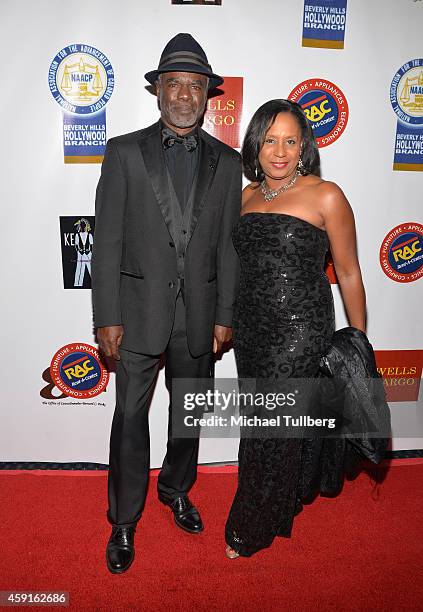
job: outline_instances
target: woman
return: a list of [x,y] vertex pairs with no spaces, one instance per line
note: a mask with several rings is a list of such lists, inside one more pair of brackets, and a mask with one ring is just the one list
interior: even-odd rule
[[[319,360],[328,348],[334,329],[334,310],[331,288],[324,271],[325,255],[330,248],[349,324],[365,332],[365,294],[357,257],[354,218],[349,204],[338,185],[318,178],[319,154],[311,128],[300,106],[287,100],[271,100],[258,109],[248,127],[242,150],[245,176],[252,182],[244,189],[241,217],[233,233],[233,240],[241,261],[241,277],[233,324],[234,346],[239,377],[271,380],[292,377],[315,377],[319,368]],[[312,495],[321,476],[321,453],[327,451],[321,439],[280,438],[276,439],[240,437],[238,487],[226,525],[227,557],[248,556],[270,545],[276,535],[290,536],[294,516],[301,508],[301,501]],[[333,440],[326,447],[341,452]],[[331,464],[327,457],[323,464]]]

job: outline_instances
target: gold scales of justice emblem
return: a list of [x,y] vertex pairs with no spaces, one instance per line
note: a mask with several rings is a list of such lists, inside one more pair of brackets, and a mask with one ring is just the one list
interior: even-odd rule
[[411,114],[423,115],[423,70],[416,76],[406,76],[400,95],[400,101],[403,108]]
[[71,99],[75,102],[91,104],[93,100],[99,98],[104,90],[104,87],[98,64],[91,64],[85,61],[82,56],[77,62],[70,64],[64,64],[63,73],[60,85],[60,89],[66,98]]

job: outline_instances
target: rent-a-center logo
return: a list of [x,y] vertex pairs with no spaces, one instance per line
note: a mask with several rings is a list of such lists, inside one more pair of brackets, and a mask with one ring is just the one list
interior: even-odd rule
[[380,263],[383,271],[388,277],[397,282],[406,283],[415,281],[423,276],[423,228],[422,224],[410,222],[401,224],[393,228],[385,237],[380,248]]
[[106,389],[109,379],[109,373],[102,363],[98,352],[96,348],[88,344],[71,343],[64,346],[56,352],[51,362],[50,369],[51,377],[58,389],[68,396],[76,398],[91,398],[97,396]]
[[321,148],[329,145],[336,141],[343,133],[347,125],[349,113],[348,104],[345,96],[338,86],[325,79],[316,78],[312,78],[304,81],[295,87],[288,96],[288,99],[299,104],[303,109],[312,128],[318,147]]

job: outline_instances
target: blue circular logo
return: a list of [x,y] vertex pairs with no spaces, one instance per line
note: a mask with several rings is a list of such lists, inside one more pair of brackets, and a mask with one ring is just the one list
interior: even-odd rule
[[111,97],[114,86],[114,73],[111,63],[103,53],[94,47],[83,44],[74,44],[66,47],[59,51],[50,65],[48,79],[49,87],[54,99],[67,113],[80,114],[94,114],[100,112],[105,106]]
[[421,269],[423,262],[423,236],[416,232],[405,232],[393,241],[389,250],[388,258],[392,268],[398,272],[402,271],[411,274]]
[[401,123],[418,127],[423,126],[423,58],[417,58],[405,63],[396,73],[392,81],[390,89],[390,99],[392,107],[398,118]]
[[388,277],[397,282],[405,283],[412,282],[419,279],[423,276],[423,226],[418,223],[405,223],[394,227],[385,237],[380,248],[380,263],[383,271]]
[[316,90],[312,90],[307,92],[301,99],[301,105],[308,113],[308,117],[313,129],[314,135],[316,139],[327,135],[337,123],[339,114],[337,103],[333,96],[329,93]]
[[104,391],[109,381],[109,373],[102,363],[98,352],[96,348],[87,344],[83,344],[71,343],[60,348],[55,354],[51,362],[50,369],[51,377],[57,388],[61,390],[65,395],[77,398],[84,398],[93,397]]
[[296,102],[301,106],[307,118],[315,136],[317,145],[319,148],[327,146],[333,143],[341,136],[347,125],[349,113],[348,104],[344,94],[338,86],[326,79],[311,78],[304,81],[297,85],[291,92],[288,97],[289,100]]
[[63,383],[79,390],[85,390],[90,389],[96,386],[101,375],[101,370],[97,359],[85,352],[75,351],[63,359],[60,365],[60,376]]

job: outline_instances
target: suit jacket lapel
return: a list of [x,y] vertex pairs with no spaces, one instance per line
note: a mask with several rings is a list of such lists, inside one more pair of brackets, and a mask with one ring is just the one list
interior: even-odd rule
[[209,189],[216,170],[219,154],[202,136],[200,131],[200,157],[198,166],[197,177],[192,192],[193,204],[188,239],[187,244],[190,239],[198,222],[199,217],[206,202]]
[[[171,195],[168,182],[168,174],[164,157],[160,134],[160,122],[157,122],[148,134],[140,138],[138,142],[147,172],[164,220],[170,235],[175,240],[177,228],[173,228],[173,217],[171,207]],[[200,157],[198,165],[198,169],[190,198],[193,202],[187,241],[187,245],[198,222],[199,217],[207,199],[209,188],[214,176],[219,158],[219,153],[204,138],[200,128]]]
[[138,142],[147,172],[151,182],[153,190],[160,208],[164,220],[167,226],[171,237],[174,238],[175,228],[173,228],[173,217],[171,213],[171,196],[169,188],[167,170],[164,157],[160,134],[160,123],[156,122],[155,129],[146,136],[140,139]]

